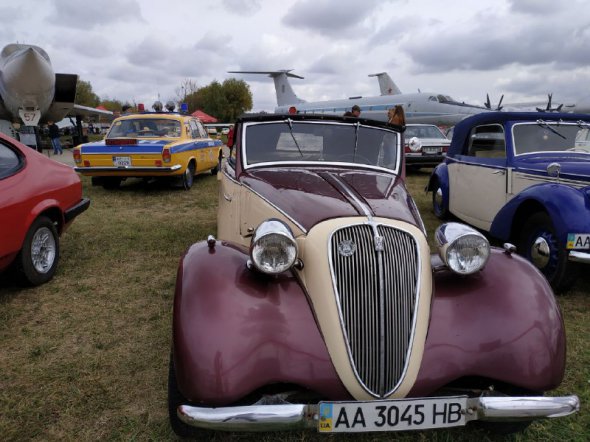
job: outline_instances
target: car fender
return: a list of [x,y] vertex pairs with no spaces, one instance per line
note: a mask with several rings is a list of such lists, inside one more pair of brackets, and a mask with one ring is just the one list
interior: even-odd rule
[[295,276],[290,272],[275,276],[264,275],[247,268],[248,253],[245,248],[218,240],[212,248],[205,241],[192,245],[181,259],[178,271],[173,314],[173,355],[179,391],[191,402],[212,405],[225,405],[242,398],[262,386],[278,383],[296,384],[332,398],[351,399],[338,378],[304,292]]
[[565,245],[568,233],[590,233],[590,198],[588,194],[590,188],[577,189],[570,186],[557,183],[547,183],[532,186],[524,190],[509,201],[495,216],[490,229],[491,235],[502,240],[508,240],[515,237],[518,233],[515,229],[521,226],[525,220],[522,216],[530,215],[532,205],[539,209],[544,209],[549,215],[552,221],[559,240]]
[[446,163],[441,163],[435,167],[430,177],[427,185],[425,191],[434,191],[434,183],[438,181],[443,189],[443,201],[448,207],[449,183],[448,167]]
[[476,377],[487,379],[538,392],[556,388],[562,380],[565,367],[565,334],[561,314],[552,291],[542,274],[531,264],[519,255],[506,253],[497,248],[493,248],[489,261],[483,270],[474,275],[461,277],[448,271],[436,272],[435,277],[435,293],[423,360],[416,383],[410,395],[417,396],[429,394],[461,378]]

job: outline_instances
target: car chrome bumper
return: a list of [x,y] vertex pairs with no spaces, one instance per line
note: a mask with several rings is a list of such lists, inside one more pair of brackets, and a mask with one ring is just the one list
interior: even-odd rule
[[584,252],[572,251],[569,253],[568,260],[570,261],[588,264],[590,264],[590,253]]
[[[293,430],[318,427],[318,405],[282,404],[280,405],[259,405],[213,408],[195,407],[187,405],[179,406],[177,412],[180,419],[189,426],[213,430],[236,431],[272,431]],[[484,397],[472,398],[468,400],[468,407],[465,411],[467,422],[476,420],[487,421],[513,421],[560,417],[569,415],[579,410],[579,400],[576,395],[560,397]]]
[[177,164],[172,166],[166,167],[132,167],[134,166],[126,167],[74,167],[74,171],[82,173],[95,172],[138,172],[145,173],[143,172],[154,173],[166,173],[176,171],[182,168],[181,164]]

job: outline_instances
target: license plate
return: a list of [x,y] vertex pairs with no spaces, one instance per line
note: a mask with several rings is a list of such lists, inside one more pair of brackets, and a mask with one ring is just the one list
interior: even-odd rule
[[113,160],[114,166],[119,167],[130,167],[131,165],[131,157],[115,156],[114,155]]
[[423,147],[423,153],[426,154],[436,154],[440,153],[440,148],[436,147]]
[[346,432],[365,432],[418,430],[464,426],[466,422],[467,396],[458,396],[456,397],[447,397],[358,402],[320,402],[318,427],[318,431],[327,433]]
[[574,233],[568,233],[567,240],[567,249],[590,249],[590,234]]

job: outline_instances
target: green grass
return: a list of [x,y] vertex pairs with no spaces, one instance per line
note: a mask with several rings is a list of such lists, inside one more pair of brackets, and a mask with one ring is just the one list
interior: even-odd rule
[[[79,217],[62,238],[61,260],[55,279],[42,287],[24,289],[15,285],[6,274],[0,281],[0,432],[3,440],[167,440],[175,438],[168,424],[166,405],[166,385],[171,332],[171,317],[174,285],[179,257],[190,244],[216,232],[217,181],[210,174],[196,177],[194,188],[188,192],[157,184],[145,185],[139,181],[127,182],[118,192],[90,186],[89,179],[84,178],[85,194],[93,200],[90,209]],[[589,277],[584,277],[572,292],[560,298],[568,335],[568,360],[566,377],[562,386],[552,394],[577,393],[582,401],[582,411],[573,417],[537,422],[514,440],[590,440],[590,414],[584,406],[590,402],[590,316]],[[290,441],[337,440],[384,441],[393,438],[411,441],[500,440],[468,426],[463,429],[387,435],[376,434],[338,437],[319,435],[312,431],[275,434],[215,434],[212,440],[273,441],[278,439]],[[430,233],[438,224],[430,211],[430,196],[422,192],[429,173],[419,172],[408,176],[408,186],[415,197]]]

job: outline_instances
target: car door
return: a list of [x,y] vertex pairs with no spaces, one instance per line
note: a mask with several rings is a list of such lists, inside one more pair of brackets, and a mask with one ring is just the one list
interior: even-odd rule
[[503,127],[498,124],[478,126],[473,128],[469,136],[467,145],[464,150],[464,155],[456,155],[456,161],[449,163],[449,177],[450,181],[449,204],[450,211],[459,218],[483,230],[489,230],[493,219],[497,213],[505,204],[507,200],[507,182],[510,171],[507,166],[505,133]]

